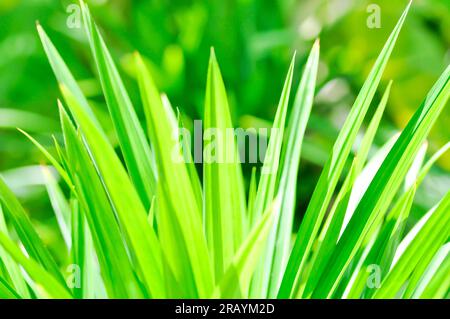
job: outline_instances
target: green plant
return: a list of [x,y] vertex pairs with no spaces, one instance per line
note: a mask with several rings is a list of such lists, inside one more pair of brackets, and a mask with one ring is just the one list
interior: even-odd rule
[[[70,189],[70,201],[66,200],[52,174],[45,170],[48,192],[70,255],[70,277],[66,278],[39,237],[24,209],[5,183],[0,178],[0,298],[33,297],[76,298],[107,297],[113,298],[220,297],[243,298],[343,298],[444,297],[448,294],[450,191],[404,236],[404,230],[415,192],[432,165],[450,146],[446,145],[422,166],[426,148],[425,140],[433,124],[446,105],[450,92],[450,66],[446,69],[400,135],[393,137],[368,161],[368,155],[388,98],[391,84],[387,87],[340,188],[338,184],[359,130],[371,103],[409,8],[403,14],[386,43],[366,80],[341,130],[322,172],[291,250],[291,241],[296,195],[297,176],[303,137],[312,107],[319,56],[319,41],[315,43],[308,58],[290,113],[288,109],[293,74],[294,58],[288,72],[273,125],[278,133],[271,135],[261,175],[254,169],[247,197],[235,139],[227,137],[215,141],[215,152],[220,155],[233,154],[229,162],[204,162],[202,182],[192,161],[173,161],[173,155],[183,155],[188,148],[185,140],[172,138],[183,126],[166,97],[160,95],[142,57],[136,52],[136,73],[146,118],[147,130],[143,129],[108,50],[86,6],[82,3],[84,25],[123,159],[119,157],[74,78],[40,25],[38,31],[66,103],[58,102],[65,147],[55,139],[56,156],[52,155],[32,137],[23,132],[41,150]],[[204,118],[205,128],[228,129],[232,126],[225,88],[213,50],[208,69]],[[14,230],[8,229],[4,214]],[[12,240],[15,236],[23,250]],[[379,284],[371,277],[379,275]],[[381,273],[370,273],[373,268]]]

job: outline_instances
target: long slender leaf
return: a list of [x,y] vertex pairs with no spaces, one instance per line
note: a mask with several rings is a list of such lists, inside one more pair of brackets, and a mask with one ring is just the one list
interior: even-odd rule
[[[10,291],[17,291],[17,295],[19,295],[23,298],[30,298],[30,294],[28,289],[27,284],[23,276],[20,268],[4,250],[0,247],[0,259],[6,269],[5,269],[10,279],[12,288],[11,286]],[[9,234],[4,217],[3,212],[1,205],[0,206],[0,231],[4,233],[5,235]],[[5,290],[9,284],[5,281]]]
[[450,192],[447,193],[420,230],[408,246],[405,251],[392,269],[382,283],[380,288],[374,294],[373,298],[394,298],[402,286],[414,270],[417,265],[423,260],[427,260],[427,264],[445,241],[447,240],[450,233],[448,226],[450,222],[450,214],[448,213],[450,208]]
[[269,286],[268,297],[276,297],[289,256],[291,245],[291,235],[295,208],[297,177],[303,139],[312,107],[318,67],[319,59],[319,42],[317,39],[312,48],[304,68],[303,74],[297,91],[290,117],[287,133],[287,140],[282,158],[280,183],[278,187],[279,191],[282,197],[279,219],[275,222],[276,234],[273,241],[268,243],[269,249],[273,251],[272,264],[270,268],[266,269],[271,276]]
[[0,299],[20,299],[21,297],[14,289],[14,288],[9,285],[8,282],[1,277],[0,278]]
[[[367,174],[363,171],[363,166],[367,159],[369,151],[376,133],[389,97],[390,89],[392,84],[392,80],[387,87],[384,94],[361,142],[361,145],[355,157],[349,172],[339,192],[318,238],[318,247],[312,259],[311,271],[307,275],[308,279],[304,289],[301,293],[303,297],[309,296],[312,292],[316,285],[320,275],[325,267],[327,259],[335,248],[335,246],[341,233],[342,226],[346,221],[346,217],[348,215],[349,206],[356,192],[363,192],[367,187],[371,179],[367,178]],[[367,166],[365,170],[369,171],[373,170],[373,163],[380,163],[384,159],[395,140],[391,139],[380,149]],[[365,187],[359,184],[359,179],[366,183]]]
[[178,136],[173,136],[174,132],[178,132],[176,117],[172,109],[162,103],[160,95],[142,58],[136,53],[136,61],[138,73],[138,80],[147,120],[148,130],[155,154],[160,186],[166,195],[170,205],[173,209],[174,217],[179,223],[184,240],[187,244],[186,248],[190,263],[186,267],[191,267],[200,297],[208,297],[212,292],[214,281],[213,270],[203,230],[201,204],[197,200],[182,153]]
[[225,88],[213,48],[211,49],[206,90],[204,118],[205,124],[203,171],[204,176],[205,216],[206,228],[209,250],[214,261],[215,277],[219,278],[223,275],[223,271],[229,266],[235,253],[242,243],[245,229],[246,217],[245,195],[240,173],[241,167],[232,123]]
[[94,59],[96,63],[103,90],[106,100],[125,160],[131,178],[143,202],[145,208],[149,209],[151,199],[155,192],[155,185],[156,177],[154,173],[152,154],[144,133],[127,92],[117,69],[96,25],[93,21],[86,5],[81,0],[81,4],[85,27]]
[[335,250],[328,263],[331,269],[322,275],[321,285],[317,287],[314,296],[319,297],[329,296],[335,288],[346,267],[355,253],[374,221],[379,218],[380,212],[384,212],[387,208],[405,176],[417,153],[438,116],[445,106],[450,94],[450,65],[444,72],[433,87],[425,100],[413,116],[384,161],[358,205],[349,223],[341,237]]
[[[92,234],[99,259],[100,267],[106,288],[109,295],[114,298],[119,298],[135,294],[136,297],[142,296],[137,285],[132,265],[128,257],[127,251],[127,246],[123,242],[124,240],[109,201],[107,192],[106,193],[88,154],[67,115],[61,107],[61,119],[67,153],[70,165],[71,174],[74,180],[75,189],[81,204],[81,207],[85,212]],[[83,227],[83,225],[74,224],[73,227]],[[76,266],[83,268],[84,264]],[[76,259],[81,260],[81,255]],[[84,240],[80,238],[77,240]]]
[[[160,297],[164,296],[164,285],[162,281],[161,258],[161,253],[159,244],[155,232],[151,229],[146,221],[147,213],[121,162],[115,153],[113,148],[92,122],[80,106],[75,98],[72,94],[66,87],[62,86],[61,89],[72,112],[76,117],[77,122],[80,126],[81,132],[86,139],[86,143],[100,175],[119,219],[129,246],[133,248],[134,254],[138,268],[142,275],[146,287],[153,297]],[[87,181],[85,187],[90,186]]]
[[[278,170],[280,165],[283,136],[284,136],[285,123],[292,82],[295,59],[295,53],[294,55],[285,80],[273,126],[261,173],[254,205],[254,214],[255,220],[250,221],[252,227],[274,199],[276,195],[276,188],[278,180]],[[250,289],[250,298],[262,298],[267,296],[269,285],[270,274],[274,250],[273,242],[275,241],[276,231],[276,226],[270,232],[267,245],[260,264],[257,268],[254,275]]]
[[57,265],[37,233],[34,229],[32,224],[27,214],[19,201],[5,183],[2,177],[0,175],[0,201],[3,205],[5,214],[9,217],[23,245],[30,257],[34,259],[61,282],[65,282]]
[[69,299],[72,297],[67,288],[60,283],[58,279],[57,279],[42,267],[37,262],[30,258],[27,258],[13,242],[2,232],[0,232],[0,245],[10,254],[13,259],[25,269],[32,279],[42,287],[46,292],[50,296],[54,298],[62,298]]
[[386,65],[409,9],[408,5],[391,34],[380,54],[364,84],[345,122],[333,147],[332,153],[325,165],[303,219],[288,264],[279,292],[278,297],[285,298],[291,296],[294,292],[298,283],[298,279],[303,272],[312,246],[340,176],[346,160],[349,154],[357,133],[372,100]]
[[261,254],[264,250],[267,238],[279,211],[280,199],[276,198],[274,202],[269,207],[252,230],[234,257],[232,262],[225,272],[221,280],[215,290],[214,296],[224,298],[246,298],[248,295],[250,280],[260,258]]

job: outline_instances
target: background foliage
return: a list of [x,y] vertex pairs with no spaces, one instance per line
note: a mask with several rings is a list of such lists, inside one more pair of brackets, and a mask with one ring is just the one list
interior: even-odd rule
[[[346,115],[386,38],[405,5],[402,1],[304,0],[257,1],[253,0],[211,1],[149,1],[97,0],[88,2],[105,37],[116,61],[120,61],[121,72],[136,106],[140,107],[136,83],[132,80],[132,52],[137,49],[149,62],[158,87],[169,95],[173,104],[182,110],[188,126],[191,119],[199,119],[203,113],[204,93],[210,45],[214,46],[227,88],[235,126],[264,126],[272,122],[285,73],[293,51],[297,49],[296,82],[314,38],[320,37],[321,51],[317,93],[302,154],[298,202],[300,215],[304,211],[327,154]],[[80,29],[67,28],[67,10],[72,1],[41,0],[2,0],[0,4],[0,170],[14,190],[20,195],[44,238],[55,250],[60,242],[46,192],[41,182],[40,170],[33,165],[42,161],[42,154],[14,127],[20,127],[30,132],[46,146],[51,146],[51,134],[59,131],[56,99],[59,95],[57,85],[39,41],[35,26],[36,19],[44,25],[76,77],[84,79],[81,83],[85,93],[95,104],[98,115],[109,126],[100,86],[93,67],[87,42]],[[380,89],[384,89],[390,79],[394,78],[390,99],[375,142],[381,146],[395,130],[404,126],[435,80],[450,61],[450,2],[443,0],[417,0],[413,7],[383,77]],[[450,159],[448,155],[443,157],[427,178],[417,194],[412,214],[416,219],[439,199],[450,186]],[[429,152],[435,151],[450,139],[450,112],[447,106],[430,135]],[[381,29],[369,29],[366,25],[368,3],[377,3],[381,9]],[[377,95],[377,101],[383,96],[381,90]]]

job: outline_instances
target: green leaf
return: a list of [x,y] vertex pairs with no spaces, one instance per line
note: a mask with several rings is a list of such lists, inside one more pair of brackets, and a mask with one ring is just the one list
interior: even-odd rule
[[81,213],[78,200],[76,198],[72,198],[69,206],[70,240],[71,240],[70,255],[71,265],[67,268],[72,271],[75,270],[74,267],[78,267],[80,278],[77,278],[79,286],[73,284],[72,293],[75,299],[93,296],[88,293],[88,289],[93,290],[92,286],[89,286],[86,278],[89,273],[89,269],[86,268],[87,261],[86,260],[86,244],[85,239],[88,229],[85,225],[84,221],[84,217]]
[[[395,141],[393,138],[380,149],[363,171],[363,166],[366,161],[386,105],[389,95],[392,82],[390,82],[387,87],[383,96],[362,140],[349,172],[334,202],[319,236],[316,250],[313,256],[310,267],[311,271],[308,273],[304,291],[299,291],[303,298],[310,295],[317,284],[320,275],[324,269],[327,260],[335,248],[336,244],[341,233],[342,225],[348,222],[347,217],[350,213],[352,205],[351,200],[356,197],[356,193],[360,193],[359,200],[363,193],[367,188],[373,176],[369,178],[368,174],[374,170],[373,166],[379,163],[378,168]],[[358,181],[362,181],[365,185],[361,185]]]
[[20,264],[29,275],[33,281],[34,281],[42,287],[50,297],[55,298],[61,298],[68,299],[73,298],[65,286],[61,285],[60,281],[48,272],[38,263],[31,258],[27,258],[13,242],[2,232],[0,232],[0,246],[2,246],[18,264]]
[[[108,295],[112,298],[124,298],[128,296],[140,297],[142,295],[137,284],[132,265],[128,257],[127,249],[113,210],[108,199],[108,194],[105,190],[87,151],[65,112],[61,106],[61,120],[69,166],[73,177],[74,188],[90,228],[99,261],[101,272]],[[75,222],[73,226],[78,228],[83,226],[82,221],[77,219],[73,216]],[[83,247],[84,243],[79,243],[78,248]],[[76,259],[83,260],[79,254]],[[78,267],[84,269],[84,263]],[[79,241],[84,239],[78,237]]]
[[21,297],[14,289],[14,288],[10,286],[6,280],[1,277],[0,278],[0,299],[20,299]]
[[313,104],[314,93],[319,60],[319,41],[317,40],[313,46],[304,68],[303,74],[297,91],[289,121],[287,132],[287,139],[282,158],[280,168],[280,183],[278,187],[279,193],[282,199],[279,218],[275,223],[276,233],[272,240],[268,244],[268,249],[273,256],[270,268],[266,268],[271,277],[269,284],[268,298],[272,298],[276,297],[289,256],[291,245],[291,239],[295,208],[296,198],[297,178],[303,139]]
[[45,269],[57,278],[61,282],[65,282],[55,262],[34,228],[26,212],[18,200],[7,186],[0,175],[0,204],[3,204],[4,211],[6,215],[10,220],[19,237],[19,238],[28,254],[32,258]]
[[[202,186],[199,177],[191,151],[191,146],[190,133],[185,126],[181,118],[180,112],[178,110],[178,128],[179,130],[178,135],[180,138],[180,142],[187,167],[192,186],[194,190],[197,202],[202,202],[203,198],[202,190]],[[162,93],[162,101],[166,106],[166,108],[171,109],[172,107],[166,95]]]
[[190,244],[184,240],[182,227],[177,218],[173,203],[167,197],[162,187],[158,187],[157,196],[157,209],[156,218],[158,230],[158,234],[161,245],[164,263],[168,265],[164,267],[164,272],[167,288],[167,293],[170,298],[199,298],[199,293],[197,287],[196,282],[191,264],[187,246]]
[[417,184],[421,184],[424,179],[433,165],[438,160],[450,149],[450,142],[448,142],[435,153],[423,166],[417,178]]
[[387,156],[358,205],[352,217],[340,239],[328,263],[327,272],[321,276],[321,285],[316,288],[313,297],[322,297],[329,296],[334,290],[342,275],[374,221],[380,218],[389,205],[405,176],[416,155],[435,121],[445,106],[450,94],[450,65],[444,72],[433,87],[425,100],[413,116]]
[[226,94],[225,88],[218,64],[212,48],[209,64],[206,90],[204,120],[203,176],[204,184],[206,231],[210,253],[214,261],[215,277],[219,278],[223,275],[223,271],[229,266],[235,253],[242,243],[246,225],[245,191],[240,175],[241,168],[238,151]]
[[292,296],[295,292],[300,277],[303,273],[306,266],[306,262],[333,194],[338,181],[359,129],[375,93],[386,65],[409,9],[409,4],[391,34],[375,63],[360,92],[357,97],[333,147],[332,153],[324,167],[311,199],[297,235],[297,236],[279,292],[278,297],[285,298]]
[[[101,178],[119,220],[129,247],[134,253],[134,257],[136,260],[136,265],[142,275],[142,280],[145,286],[152,296],[156,298],[164,296],[164,285],[162,281],[161,257],[161,252],[158,240],[154,231],[147,223],[147,213],[134,187],[129,178],[127,173],[112,147],[82,109],[73,95],[64,85],[61,89],[68,103],[68,105],[75,117],[88,147],[90,155]],[[85,187],[92,187],[88,180],[82,185]]]
[[52,207],[62,235],[68,249],[70,250],[71,244],[70,221],[70,216],[71,214],[69,205],[65,198],[54,177],[48,168],[42,165],[42,172],[44,177],[46,189],[49,196]]
[[[375,298],[395,298],[400,289],[413,272],[419,270],[416,274],[422,275],[426,267],[420,267],[421,265],[428,264],[441,246],[448,238],[450,231],[448,227],[450,220],[450,192],[447,193],[435,209],[432,211],[430,216],[426,216],[427,219],[421,228],[414,237],[382,283],[380,287],[373,296]],[[413,280],[413,287],[417,282],[414,275]]]
[[248,205],[247,218],[247,222],[252,220],[255,219],[254,212],[254,204],[256,196],[257,190],[257,185],[256,178],[257,180],[256,174],[256,170],[257,170],[255,166],[253,166],[251,175],[249,188]]
[[[449,246],[448,243],[442,247],[436,256],[439,258],[447,251],[447,254],[442,262],[438,266],[438,270],[431,267],[424,278],[423,282],[418,285],[413,298],[432,299],[444,299],[450,288],[450,276],[447,275],[450,273],[450,256],[448,252]],[[432,267],[438,263],[436,259],[437,263],[431,263]]]
[[[443,267],[445,270],[445,263],[449,256],[450,248],[450,243],[447,243],[441,247],[433,257],[431,261],[428,265],[425,271],[421,274],[419,281],[409,281],[408,286],[404,294],[403,293],[403,298],[419,298],[430,285],[435,276],[439,276],[439,272]],[[447,280],[447,284],[445,277],[442,280],[442,287],[450,287],[450,280]],[[415,273],[420,269],[420,267],[416,267]],[[408,288],[413,287],[411,293]]]
[[215,290],[213,297],[228,298],[247,298],[250,284],[250,280],[264,250],[267,238],[279,211],[280,205],[280,199],[276,198],[274,202],[269,207],[252,230],[236,254],[223,276]]
[[348,288],[351,291],[343,295],[347,298],[359,298],[366,287],[367,280],[370,274],[371,269],[374,265],[378,266],[381,272],[380,276],[385,276],[389,271],[393,256],[393,252],[396,250],[412,205],[416,189],[414,184],[397,203],[388,215],[384,224],[374,240],[375,241],[363,263],[360,268],[353,273],[354,280],[350,280]]
[[[25,298],[30,298],[30,295],[27,284],[23,276],[20,268],[10,256],[0,246],[0,264],[3,264],[8,275],[10,279],[10,283],[11,285],[10,289],[7,289],[9,286],[8,282],[4,281],[4,289],[13,292],[17,291],[17,295],[19,295]],[[1,205],[0,206],[0,231],[7,235],[9,234],[4,217],[3,212]]]
[[[288,71],[286,77],[277,109],[273,126],[262,169],[257,192],[253,209],[253,213],[254,219],[250,221],[252,228],[259,219],[261,215],[273,201],[277,192],[276,187],[278,180],[278,172],[281,159],[281,154],[285,123],[289,99],[292,81],[295,59],[295,54],[294,54]],[[266,249],[262,256],[260,264],[257,268],[253,277],[250,289],[250,298],[264,298],[268,294],[270,274],[274,252],[273,248],[273,244],[276,234],[276,227],[270,232]]]
[[[387,216],[384,224],[381,229],[380,234],[376,234],[376,242],[372,250],[370,260],[365,263],[366,265],[373,264],[379,265],[383,276],[386,275],[394,258],[395,251],[397,250],[413,199],[416,187],[419,187],[424,177],[436,160],[448,150],[450,143],[448,143],[434,154],[418,173],[414,174],[416,179],[406,192],[402,194]],[[416,157],[415,162],[421,162],[426,148],[426,143],[419,152],[424,151]],[[374,291],[376,290],[370,290],[366,296],[370,298]],[[349,297],[356,297],[356,295],[353,296],[349,295]],[[418,166],[416,170],[421,169]],[[354,295],[355,290],[352,289]]]
[[182,149],[178,136],[173,136],[174,132],[178,132],[176,117],[173,110],[166,104],[162,103],[160,95],[142,58],[136,52],[136,59],[138,80],[147,121],[149,135],[154,148],[159,180],[159,186],[169,202],[167,204],[174,216],[169,217],[177,220],[186,246],[187,253],[195,280],[199,297],[205,298],[211,295],[214,282],[214,278],[211,261],[209,256],[206,239],[203,230],[201,204],[198,201],[181,151]]
[[37,22],[37,28],[40,38],[48,59],[59,84],[63,85],[69,89],[73,94],[77,100],[83,110],[88,116],[96,127],[100,129],[101,127],[92,110],[88,103],[75,79],[66,65],[64,61],[47,35],[41,25]]
[[21,133],[25,135],[39,150],[47,159],[58,172],[64,180],[68,185],[70,187],[72,187],[70,179],[62,165],[46,150],[44,146],[39,143],[39,142],[26,132],[20,129],[18,129]]
[[93,21],[86,5],[81,1],[81,5],[85,28],[96,65],[107,104],[119,141],[128,171],[146,209],[149,209],[151,199],[155,192],[156,177],[154,173],[153,162],[152,163],[153,156],[138,118],[117,69],[96,25]]

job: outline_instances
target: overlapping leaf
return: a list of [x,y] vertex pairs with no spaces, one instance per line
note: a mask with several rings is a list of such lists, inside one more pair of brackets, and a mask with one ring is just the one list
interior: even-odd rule
[[299,278],[303,272],[313,243],[316,238],[318,232],[324,216],[333,194],[338,181],[359,129],[371,102],[396,41],[409,9],[409,4],[392,32],[366,80],[345,122],[335,143],[331,154],[323,170],[315,189],[300,227],[283,279],[278,296],[284,298],[292,296],[297,287]]

